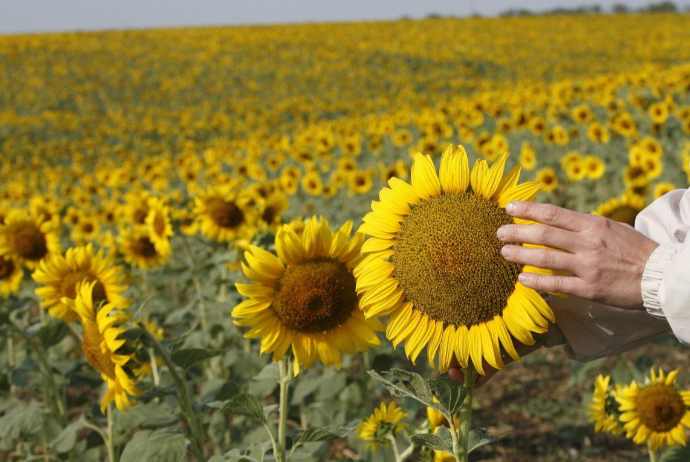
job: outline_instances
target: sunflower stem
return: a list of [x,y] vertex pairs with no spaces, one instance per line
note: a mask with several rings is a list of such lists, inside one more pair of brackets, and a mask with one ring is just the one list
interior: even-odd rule
[[107,437],[105,440],[105,442],[108,454],[108,458],[109,462],[118,462],[115,456],[114,445],[114,437],[113,439],[114,432],[113,411],[112,402],[108,404],[106,411],[107,425]]
[[471,428],[471,415],[473,400],[473,393],[478,373],[471,363],[466,369],[463,369],[464,380],[463,384],[467,394],[461,406],[459,418],[458,450],[455,455],[457,460],[463,462],[467,461],[469,436]]
[[370,414],[372,409],[371,395],[370,390],[371,387],[370,382],[370,376],[367,371],[371,369],[370,366],[370,360],[368,352],[362,352],[361,354],[362,362],[361,367],[362,377],[361,384],[362,402],[363,400],[362,413],[365,414]]
[[40,343],[35,341],[26,331],[17,325],[15,320],[10,316],[8,320],[8,324],[9,328],[23,339],[26,343],[36,354],[42,367],[40,368],[45,379],[45,399],[57,413],[60,423],[64,426],[68,423],[65,404],[62,394],[62,387],[58,387],[58,385],[55,381],[52,372],[52,368],[49,362],[47,351]]
[[652,445],[648,443],[648,447],[649,453],[650,462],[657,462],[657,456],[656,451],[652,450],[651,446]]
[[286,436],[287,428],[288,406],[288,397],[289,385],[292,379],[292,370],[289,358],[285,355],[279,362],[280,377],[279,381],[280,389],[279,416],[278,438],[279,452],[279,457],[277,458],[279,462],[287,462],[286,453]]
[[186,383],[183,377],[178,374],[176,367],[167,351],[153,335],[149,332],[144,323],[140,321],[138,326],[142,328],[142,334],[161,358],[167,367],[173,379],[178,390],[177,398],[180,404],[181,411],[190,428],[192,440],[192,448],[198,461],[202,462],[205,461],[204,452],[202,427],[200,425],[200,419],[197,419],[191,404]]
[[388,434],[387,437],[391,444],[395,459],[396,462],[401,462],[400,454],[397,447],[397,442],[394,435],[392,434]]
[[155,387],[159,387],[160,381],[157,362],[154,349],[149,346],[148,350],[152,371],[153,382]]
[[196,294],[198,299],[198,303],[200,324],[203,332],[207,332],[207,325],[206,304],[203,295],[202,285],[197,275],[198,271],[198,264],[194,256],[186,237],[182,239],[184,249],[192,269],[192,281],[195,287]]

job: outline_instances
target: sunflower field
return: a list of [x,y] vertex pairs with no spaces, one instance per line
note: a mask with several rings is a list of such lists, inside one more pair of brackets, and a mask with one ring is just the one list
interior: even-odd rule
[[[95,32],[0,36],[0,461],[387,461],[646,460],[667,449],[662,460],[690,460],[684,451],[690,419],[688,356],[670,336],[625,354],[582,364],[569,361],[561,348],[541,349],[521,359],[516,346],[537,344],[556,320],[548,302],[552,296],[525,287],[516,279],[525,268],[502,258],[497,228],[516,221],[505,210],[513,199],[548,203],[630,224],[656,198],[690,183],[690,14],[625,14],[416,20],[381,22]],[[644,396],[668,402],[664,421],[653,423]],[[473,390],[475,376],[518,359],[480,389]],[[448,376],[452,367],[464,369],[464,384]]]

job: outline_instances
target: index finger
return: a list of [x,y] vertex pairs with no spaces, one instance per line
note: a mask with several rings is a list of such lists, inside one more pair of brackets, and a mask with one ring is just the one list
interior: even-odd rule
[[582,214],[550,204],[542,204],[523,201],[514,201],[506,205],[506,213],[514,217],[530,220],[571,231],[580,231],[586,228],[586,219],[587,215]]

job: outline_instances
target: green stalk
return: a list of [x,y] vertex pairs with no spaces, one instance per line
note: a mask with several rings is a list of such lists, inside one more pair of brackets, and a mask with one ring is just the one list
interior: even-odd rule
[[278,446],[279,453],[277,458],[279,462],[287,462],[286,451],[286,438],[287,428],[288,406],[288,397],[289,385],[292,379],[292,372],[289,358],[285,355],[279,362],[280,377],[279,382],[280,390],[279,413],[278,442]]
[[648,442],[648,446],[650,462],[657,462],[657,456],[656,451],[652,451],[651,446]]
[[118,462],[115,456],[114,443],[114,437],[113,439],[114,432],[113,411],[112,402],[108,404],[106,411],[107,421],[107,438],[105,442],[107,449],[109,462]]
[[178,390],[178,399],[182,413],[189,425],[193,442],[192,448],[198,461],[202,462],[205,461],[204,452],[202,427],[193,410],[184,378],[179,375],[175,365],[172,361],[168,352],[148,330],[143,322],[139,322],[139,325],[142,329],[142,334],[158,354],[166,365],[173,379]]
[[14,320],[10,317],[8,323],[10,329],[22,338],[36,354],[39,360],[46,383],[46,400],[51,403],[59,418],[60,423],[64,426],[68,421],[64,402],[60,394],[60,389],[55,381],[51,371],[51,367],[48,360],[47,352],[43,346],[28,335],[23,329],[18,326]]
[[456,460],[463,462],[467,462],[467,454],[469,449],[468,444],[471,427],[471,416],[473,400],[473,393],[478,374],[473,365],[471,364],[465,369],[463,369],[464,379],[464,387],[467,393],[461,407],[459,418],[459,430],[457,445],[457,451],[454,444],[454,449]]
[[192,269],[192,280],[197,294],[198,302],[200,325],[203,331],[206,332],[208,325],[206,310],[206,305],[203,296],[202,286],[197,275],[198,264],[193,255],[193,253],[186,238],[182,239],[184,249]]

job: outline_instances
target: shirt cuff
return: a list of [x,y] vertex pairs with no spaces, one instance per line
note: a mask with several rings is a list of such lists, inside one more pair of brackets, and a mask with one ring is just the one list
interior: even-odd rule
[[649,314],[658,318],[665,318],[661,305],[663,295],[660,291],[664,275],[664,268],[683,247],[682,243],[660,244],[652,253],[647,261],[643,272],[641,284],[641,293],[644,306]]

